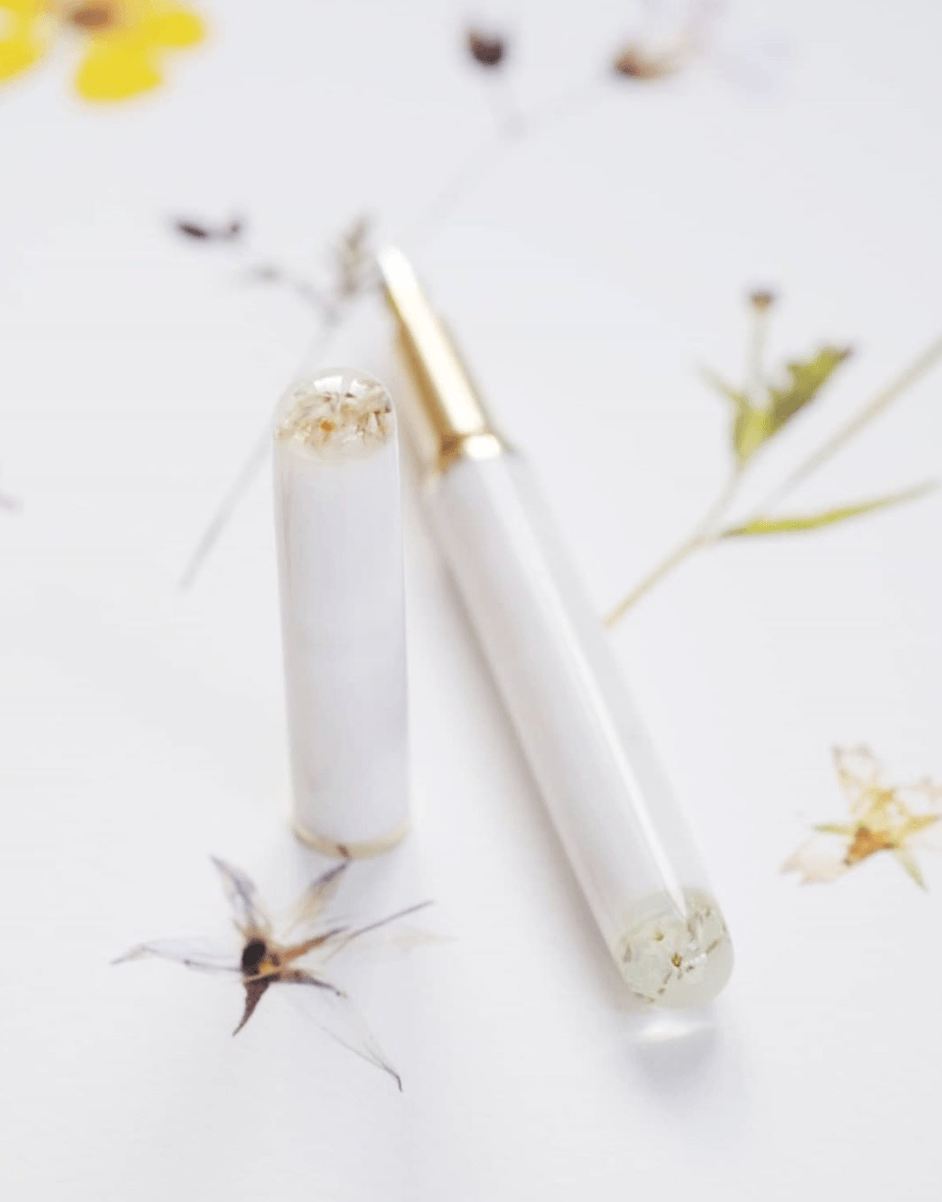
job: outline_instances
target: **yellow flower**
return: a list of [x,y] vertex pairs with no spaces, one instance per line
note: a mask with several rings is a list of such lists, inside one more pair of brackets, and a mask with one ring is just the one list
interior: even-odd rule
[[0,0],[0,81],[12,78],[38,61],[44,55],[59,31],[74,33],[86,46],[75,80],[78,94],[91,101],[118,101],[147,91],[162,83],[162,56],[169,50],[195,45],[203,39],[206,30],[198,14],[172,0]]
[[879,852],[890,852],[917,884],[924,888],[925,882],[913,852],[915,846],[926,843],[925,835],[942,819],[942,787],[925,780],[909,786],[887,786],[882,782],[879,763],[866,747],[834,750],[837,775],[849,803],[851,821],[815,825],[814,833],[785,863],[782,870],[799,872],[803,883],[819,883],[835,879]]

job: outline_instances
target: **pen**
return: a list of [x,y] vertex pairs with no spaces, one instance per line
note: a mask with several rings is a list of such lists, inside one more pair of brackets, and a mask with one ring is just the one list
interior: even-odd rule
[[630,991],[643,1002],[671,1007],[701,1004],[717,996],[732,969],[732,948],[722,913],[709,887],[684,816],[649,745],[640,717],[621,679],[600,620],[592,610],[520,454],[510,448],[492,424],[448,334],[428,302],[406,257],[393,247],[380,255],[380,271],[414,389],[400,404],[403,422],[427,477],[426,500],[431,523],[561,841],[605,941]]

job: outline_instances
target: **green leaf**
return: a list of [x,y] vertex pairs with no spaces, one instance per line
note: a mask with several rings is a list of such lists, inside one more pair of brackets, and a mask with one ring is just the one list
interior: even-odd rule
[[849,356],[851,349],[825,346],[806,362],[796,361],[785,365],[789,380],[784,388],[769,388],[771,425],[770,436],[775,433],[798,412],[814,398],[833,373]]
[[732,402],[736,410],[732,433],[733,448],[740,464],[745,463],[763,443],[773,436],[802,408],[813,399],[834,371],[850,354],[850,349],[825,346],[807,361],[796,361],[786,365],[787,383],[783,388],[771,387],[768,392],[768,407],[760,407],[754,404],[747,393],[734,388],[710,369],[702,369],[701,374],[708,385]]
[[745,393],[735,389],[709,368],[701,369],[701,376],[711,387],[732,402],[736,410],[732,432],[732,440],[734,451],[740,463],[744,463],[772,433],[770,426],[770,414],[753,406]]
[[901,847],[893,848],[893,854],[907,873],[921,888],[927,889],[920,867],[912,854],[908,849]]
[[786,516],[782,517],[758,517],[744,524],[726,529],[721,534],[722,538],[790,533],[818,529],[920,497],[937,487],[936,482],[928,482],[914,488],[867,501],[836,508],[812,514]]
[[709,368],[700,368],[700,374],[703,380],[712,388],[728,399],[736,406],[738,411],[749,407],[749,400],[745,393],[735,389]]
[[853,838],[857,831],[857,826],[853,824],[825,823],[815,824],[813,828],[816,832],[838,835],[844,837]]
[[773,432],[767,412],[747,405],[737,416],[733,428],[733,445],[738,459],[742,464],[752,455]]

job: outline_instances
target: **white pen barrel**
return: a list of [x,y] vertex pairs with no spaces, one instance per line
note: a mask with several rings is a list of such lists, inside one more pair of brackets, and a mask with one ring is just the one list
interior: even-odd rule
[[460,458],[435,480],[427,499],[437,534],[555,826],[610,951],[632,992],[642,1000],[671,1007],[708,1002],[722,989],[732,968],[732,951],[722,914],[708,887],[684,817],[659,766],[609,648],[604,629],[585,598],[550,519],[521,460],[510,452],[484,459]]

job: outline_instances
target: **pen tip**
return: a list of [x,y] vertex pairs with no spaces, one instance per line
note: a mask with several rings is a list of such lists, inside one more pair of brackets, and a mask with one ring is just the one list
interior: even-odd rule
[[388,297],[393,301],[405,290],[418,288],[417,277],[407,257],[398,247],[391,245],[382,249],[376,256],[382,280]]

